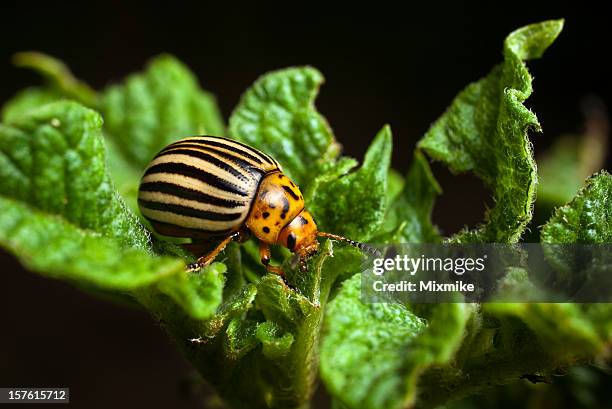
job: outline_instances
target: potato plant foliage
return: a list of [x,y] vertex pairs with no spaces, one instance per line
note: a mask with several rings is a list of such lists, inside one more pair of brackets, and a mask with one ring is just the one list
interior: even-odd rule
[[[153,58],[143,71],[103,90],[94,90],[72,75],[62,63],[44,54],[26,53],[16,55],[15,64],[39,71],[47,80],[42,86],[25,89],[3,106],[0,128],[0,245],[19,259],[28,270],[51,278],[66,280],[86,290],[133,301],[149,311],[230,408],[295,408],[308,406],[317,385],[322,382],[338,408],[364,409],[416,407],[434,407],[494,385],[515,382],[523,375],[553,373],[556,369],[603,359],[612,339],[612,306],[604,304],[443,304],[433,305],[363,304],[360,300],[359,251],[325,240],[318,255],[310,260],[307,273],[292,272],[288,279],[298,290],[291,290],[275,275],[265,274],[252,243],[230,245],[220,259],[197,275],[184,272],[185,266],[191,259],[180,247],[153,237],[138,215],[135,198],[139,177],[148,160],[165,145],[184,136],[203,133],[231,136],[275,156],[302,187],[308,204],[323,229],[366,242],[519,242],[532,215],[538,179],[529,137],[541,130],[536,115],[523,104],[532,92],[532,80],[525,62],[540,57],[561,32],[563,21],[548,21],[516,29],[503,42],[503,61],[481,79],[465,87],[421,139],[414,153],[405,155],[411,166],[405,177],[390,169],[392,130],[385,125],[373,139],[362,162],[342,156],[330,126],[314,104],[324,76],[313,67],[294,67],[265,74],[246,91],[226,124],[212,95],[201,88],[190,69],[168,54]],[[610,243],[612,232],[612,177],[603,170],[589,178],[573,200],[560,204],[542,230],[541,240],[551,243]],[[494,204],[478,227],[444,238],[430,218],[436,198],[442,192],[429,167],[429,159],[440,161],[454,172],[473,172],[490,189]],[[275,257],[289,259],[288,254],[280,251]]]

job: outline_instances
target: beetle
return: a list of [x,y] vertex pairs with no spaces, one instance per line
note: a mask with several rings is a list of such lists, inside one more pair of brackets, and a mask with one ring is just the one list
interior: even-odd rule
[[216,136],[195,136],[182,139],[167,146],[158,153],[146,168],[139,187],[138,202],[141,213],[148,220],[155,231],[161,235],[192,239],[193,243],[216,243],[213,249],[188,266],[188,271],[196,271],[211,263],[232,239],[243,243],[252,233],[259,241],[259,251],[262,264],[271,272],[284,276],[284,272],[280,267],[271,265],[270,245],[281,245],[295,253],[304,269],[306,260],[319,250],[318,237],[325,237],[345,242],[360,249],[367,250],[369,246],[338,235],[318,231],[315,220],[305,208],[304,198],[298,186],[284,173],[280,164],[269,155],[233,139]]

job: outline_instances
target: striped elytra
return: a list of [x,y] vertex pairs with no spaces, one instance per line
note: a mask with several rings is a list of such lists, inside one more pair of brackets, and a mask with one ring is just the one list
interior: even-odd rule
[[138,202],[142,213],[160,234],[177,237],[206,237],[223,236],[241,226],[247,217],[261,180],[268,173],[275,171],[283,171],[277,161],[264,153],[231,139],[213,136],[198,136],[180,140],[164,148],[152,161],[145,170],[139,189]]
[[145,170],[139,187],[138,202],[142,214],[151,224],[155,231],[162,235],[193,239],[192,246],[205,241],[218,242],[212,251],[199,257],[196,262],[190,265],[189,270],[194,271],[212,262],[230,241],[245,239],[250,232],[259,240],[261,261],[270,272],[284,275],[283,269],[270,265],[270,244],[282,245],[299,256],[304,268],[306,259],[318,250],[318,236],[341,240],[360,248],[361,244],[340,236],[319,232],[313,217],[305,208],[304,198],[297,185],[283,173],[280,164],[267,154],[232,139],[214,136],[196,136],[180,140],[168,146],[158,153]]

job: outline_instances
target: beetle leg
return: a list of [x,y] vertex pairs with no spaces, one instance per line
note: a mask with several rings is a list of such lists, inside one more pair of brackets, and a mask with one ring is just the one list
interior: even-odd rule
[[266,268],[270,272],[279,275],[284,279],[285,275],[284,271],[279,267],[270,265],[271,256],[270,251],[270,245],[260,240],[259,250],[260,254],[261,262]]
[[235,232],[225,238],[211,251],[207,254],[198,258],[195,262],[191,263],[187,266],[187,272],[193,272],[197,271],[211,263],[218,255],[232,240],[240,238],[240,232]]

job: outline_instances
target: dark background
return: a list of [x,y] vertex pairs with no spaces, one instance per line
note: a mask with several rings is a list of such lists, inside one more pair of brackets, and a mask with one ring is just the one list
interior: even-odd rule
[[[203,87],[215,93],[226,119],[244,90],[259,76],[269,70],[307,63],[320,69],[327,79],[316,104],[329,121],[348,155],[361,158],[370,140],[385,122],[391,124],[394,134],[393,166],[405,172],[415,143],[464,85],[486,74],[500,60],[503,38],[517,26],[552,18],[567,18],[564,31],[542,60],[531,62],[535,92],[526,104],[538,114],[545,133],[533,135],[536,153],[543,151],[560,133],[579,131],[582,123],[579,102],[585,95],[596,94],[610,107],[609,14],[585,2],[579,9],[530,3],[451,4],[411,5],[394,10],[377,3],[361,10],[354,6],[332,15],[324,7],[306,3],[284,4],[290,13],[283,15],[258,7],[245,8],[237,4],[224,10],[202,4],[197,7],[176,1],[163,6],[149,3],[127,5],[117,0],[84,4],[57,2],[43,6],[28,2],[0,5],[0,104],[21,88],[41,82],[36,75],[10,66],[10,55],[21,50],[40,50],[63,59],[78,76],[98,89],[142,67],[149,57],[161,52],[171,52],[187,63],[199,77]],[[85,407],[197,407],[196,398],[185,392],[192,372],[159,328],[142,312],[125,309],[88,296],[62,283],[44,279],[25,272],[12,257],[0,252],[1,285],[0,306],[0,386],[71,386],[73,404]],[[434,218],[447,234],[458,230],[466,223],[473,225],[482,219],[484,191],[479,182],[470,176],[452,176],[440,166],[433,167],[446,193],[436,205]]]

